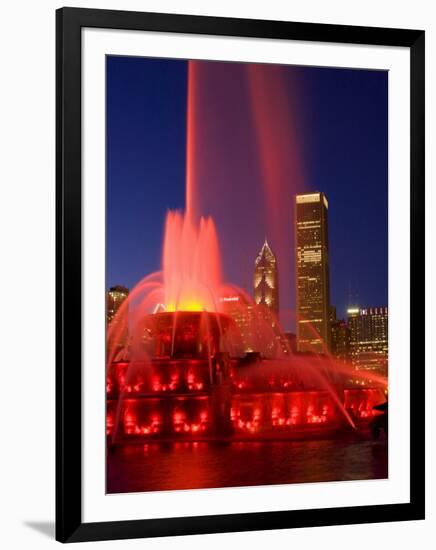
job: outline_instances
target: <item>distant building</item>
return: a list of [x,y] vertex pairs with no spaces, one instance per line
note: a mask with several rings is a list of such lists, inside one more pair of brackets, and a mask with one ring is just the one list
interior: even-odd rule
[[362,370],[371,371],[386,376],[388,367],[388,307],[373,307],[364,309],[356,308],[348,308],[348,325],[350,333],[350,355],[352,363],[357,370]]
[[333,356],[342,362],[346,362],[349,361],[350,331],[347,322],[343,320],[337,319],[337,314],[336,307],[331,305],[330,308],[330,351]]
[[254,300],[257,305],[262,305],[268,307],[277,317],[279,308],[278,270],[276,258],[269,245],[266,239],[255,261],[254,280]]
[[107,304],[106,308],[107,324],[111,323],[115,316],[121,305],[128,296],[129,290],[125,287],[119,285],[110,288],[107,292]]
[[329,315],[330,321],[331,323],[337,320],[337,311],[336,306],[330,305],[329,311]]
[[350,330],[346,322],[346,321],[337,319],[331,322],[331,354],[336,358],[342,362],[347,362],[350,358]]
[[239,331],[240,338],[239,347],[242,349],[236,350],[236,355],[243,355],[247,353],[258,351],[256,329],[253,305],[248,303],[241,295],[226,295],[221,297],[220,298],[220,311],[232,318]]
[[258,317],[257,324],[260,330],[260,334],[259,339],[262,343],[262,352],[265,357],[273,358],[284,355],[288,355],[290,353],[288,341],[281,332],[278,321],[279,309],[279,281],[277,260],[266,238],[265,241],[255,260],[255,266],[253,283],[254,289],[254,302],[258,307],[256,313]]
[[328,230],[328,203],[325,195],[321,192],[296,195],[295,205],[296,294],[297,316],[297,348],[299,352],[308,352],[323,353],[330,348],[330,316],[329,283]]

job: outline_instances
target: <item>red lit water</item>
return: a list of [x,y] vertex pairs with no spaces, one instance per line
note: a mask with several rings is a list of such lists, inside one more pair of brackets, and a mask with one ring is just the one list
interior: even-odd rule
[[357,439],[348,435],[337,437],[327,438],[314,437],[309,440],[249,442],[239,441],[221,443],[201,442],[179,442],[162,445],[152,444],[118,447],[112,450],[109,456],[107,475],[107,493],[189,489],[319,482],[380,479],[388,478],[388,457],[386,440],[372,441],[366,438]]

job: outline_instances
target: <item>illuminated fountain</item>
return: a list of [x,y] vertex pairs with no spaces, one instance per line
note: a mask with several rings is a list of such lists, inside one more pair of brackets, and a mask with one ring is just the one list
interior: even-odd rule
[[[163,271],[146,277],[135,287],[119,309],[108,330],[107,363],[107,432],[113,442],[148,439],[199,438],[259,438],[308,436],[311,432],[355,427],[367,421],[373,414],[372,407],[384,401],[383,379],[374,387],[357,389],[346,387],[354,373],[328,356],[292,354],[282,346],[283,336],[277,329],[277,320],[265,316],[265,312],[236,287],[222,283],[218,238],[212,220],[201,218],[196,226],[188,214],[184,216],[179,212],[170,212],[167,217],[164,244]],[[237,321],[242,317],[249,322],[250,352],[246,353],[247,338]]]
[[[198,167],[199,147],[203,137],[199,132],[199,120],[205,120],[199,109],[197,64],[189,63],[187,146],[186,212],[174,211],[167,214],[163,244],[162,271],[148,275],[136,285],[118,310],[107,331],[107,434],[110,442],[189,439],[248,439],[308,437],[339,430],[363,428],[375,413],[372,407],[385,401],[386,379],[353,371],[328,355],[292,354],[278,322],[270,311],[256,305],[250,297],[236,286],[224,283],[219,242],[214,220],[200,215],[203,196],[200,192],[202,177]],[[269,119],[262,109],[262,99],[254,97],[253,102],[262,134],[280,135],[275,128],[263,128]],[[264,162],[265,181],[277,182],[281,176],[272,168],[283,165],[277,157],[273,163]],[[278,235],[291,234],[279,226],[274,233]],[[253,69],[250,79],[259,80],[258,69]],[[281,205],[267,201],[277,211]],[[277,198],[279,191],[269,194]]]

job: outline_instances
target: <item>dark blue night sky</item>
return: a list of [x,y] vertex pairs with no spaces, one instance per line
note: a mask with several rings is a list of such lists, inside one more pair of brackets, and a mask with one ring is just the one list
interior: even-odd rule
[[[387,305],[388,234],[387,111],[388,113],[387,72],[340,69],[289,67],[293,82],[298,81],[298,134],[301,162],[305,178],[304,191],[325,191],[329,202],[329,223],[331,303],[337,306],[338,314],[343,316],[348,305],[372,306]],[[187,100],[187,62],[180,60],[162,60],[109,56],[107,60],[107,286],[122,284],[130,288],[146,274],[160,269],[162,236],[165,214],[168,209],[184,208],[185,190],[186,112]],[[231,275],[236,278],[252,268],[243,265]],[[237,286],[246,287],[246,280],[232,280]],[[293,295],[284,307],[293,307]],[[295,88],[289,85],[289,94],[295,94]]]

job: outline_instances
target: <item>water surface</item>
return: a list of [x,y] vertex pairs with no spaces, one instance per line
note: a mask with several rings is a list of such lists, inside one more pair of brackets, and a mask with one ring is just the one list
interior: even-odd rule
[[345,440],[291,441],[214,443],[208,442],[189,443],[185,442],[162,444],[130,445],[117,447],[108,454],[107,473],[107,492],[112,493],[244,486],[374,479],[388,478],[388,454],[386,441],[356,440],[351,439]]

